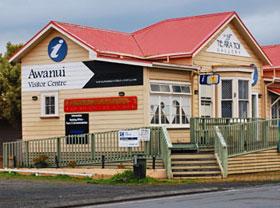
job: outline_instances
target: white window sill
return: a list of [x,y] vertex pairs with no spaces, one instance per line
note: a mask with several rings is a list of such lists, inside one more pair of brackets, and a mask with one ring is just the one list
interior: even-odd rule
[[55,118],[59,118],[59,115],[41,115],[40,118],[42,119]]

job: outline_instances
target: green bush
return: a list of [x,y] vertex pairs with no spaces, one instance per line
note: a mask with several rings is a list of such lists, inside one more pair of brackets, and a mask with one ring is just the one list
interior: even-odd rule
[[134,176],[133,171],[129,170],[127,170],[123,172],[115,175],[109,180],[113,183],[130,183],[134,184],[143,183],[154,183],[158,181],[158,180],[148,177],[147,177],[143,179],[139,179]]

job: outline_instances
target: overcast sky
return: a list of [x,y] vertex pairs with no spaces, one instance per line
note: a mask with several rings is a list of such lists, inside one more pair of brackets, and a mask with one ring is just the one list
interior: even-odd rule
[[226,11],[236,11],[257,40],[261,45],[268,44],[280,43],[280,0],[67,0],[0,0],[0,53],[4,52],[6,43],[10,41],[13,43],[24,43],[51,20],[61,21],[121,31],[130,32],[158,21],[169,18],[189,16]]

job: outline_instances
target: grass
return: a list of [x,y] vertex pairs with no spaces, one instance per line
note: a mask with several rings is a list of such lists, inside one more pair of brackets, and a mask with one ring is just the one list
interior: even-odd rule
[[89,177],[72,177],[67,175],[47,176],[36,176],[35,174],[29,175],[24,175],[14,172],[0,172],[0,180],[11,180],[15,179],[26,180],[38,180],[42,181],[65,182],[81,183],[94,184],[109,184],[114,185],[114,184],[118,185],[122,184],[129,185],[142,185],[140,184],[160,185],[164,184],[169,185],[185,184],[206,183],[228,183],[247,182],[245,183],[252,182],[280,182],[280,171],[274,172],[269,172],[253,174],[247,174],[235,176],[231,176],[225,179],[216,178],[210,179],[189,179],[179,180],[157,179],[147,177],[143,179],[139,179],[135,178],[131,170],[127,170],[122,173],[117,174],[110,178],[106,179],[96,179]]

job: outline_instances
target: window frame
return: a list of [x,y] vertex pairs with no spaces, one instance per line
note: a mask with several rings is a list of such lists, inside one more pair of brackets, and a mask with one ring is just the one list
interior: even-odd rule
[[[252,108],[251,110],[252,99],[251,101],[252,91],[252,87],[250,82],[250,78],[235,76],[237,77],[231,77],[225,76],[220,78],[222,83],[222,80],[232,80],[232,95],[233,93],[232,101],[233,107],[232,118],[239,118],[239,99],[238,84],[238,80],[242,80],[249,81],[248,84],[248,106],[247,113],[248,111],[247,118],[250,118],[251,116]],[[218,85],[219,93],[218,92],[219,97],[218,101],[219,105],[218,110],[218,116],[222,117],[222,107],[221,103],[223,99],[222,98],[222,84]]]
[[[45,93],[41,93],[41,118],[50,118],[59,117],[59,106],[58,108],[59,101],[58,103],[59,99],[58,92],[43,92]],[[54,108],[55,106],[55,113],[53,114],[46,114],[46,107],[45,109],[46,105],[45,100],[46,97],[54,97],[55,99],[54,104],[55,104]]]
[[[165,95],[172,96],[172,95],[176,96],[180,96],[180,101],[182,98],[182,96],[185,96],[189,98],[190,99],[189,104],[190,102],[190,116],[191,118],[192,110],[192,86],[190,82],[167,81],[163,80],[150,80],[149,83],[149,120],[148,122],[150,126],[154,126],[156,127],[160,126],[164,126],[167,128],[190,128],[190,120],[188,124],[183,124],[182,119],[182,113],[180,109],[180,124],[172,124],[172,122],[171,120],[169,124],[163,123],[161,123],[161,114],[159,111],[159,124],[155,124],[151,123],[152,116],[150,111],[151,103],[151,95],[158,95],[159,97],[163,95]],[[152,84],[156,84],[161,85],[159,84],[165,85],[169,85],[170,92],[151,91],[151,86]],[[172,86],[174,85],[186,85],[188,86],[190,90],[188,93],[184,92],[173,92]],[[161,98],[158,99],[161,100]],[[159,104],[160,106],[160,101]]]
[[[249,113],[250,108],[249,105],[253,103],[251,102],[250,101],[250,96],[252,96],[252,94],[250,94],[250,84],[251,84],[249,80],[247,79],[242,78],[238,78],[237,81],[237,96],[238,112],[238,117],[241,118],[243,118],[240,115],[240,102],[246,102],[247,106],[247,117],[245,118],[249,118],[250,111]],[[248,91],[247,99],[241,98],[240,99],[239,92],[239,81],[243,81],[247,82],[248,86],[248,90],[247,93]]]

